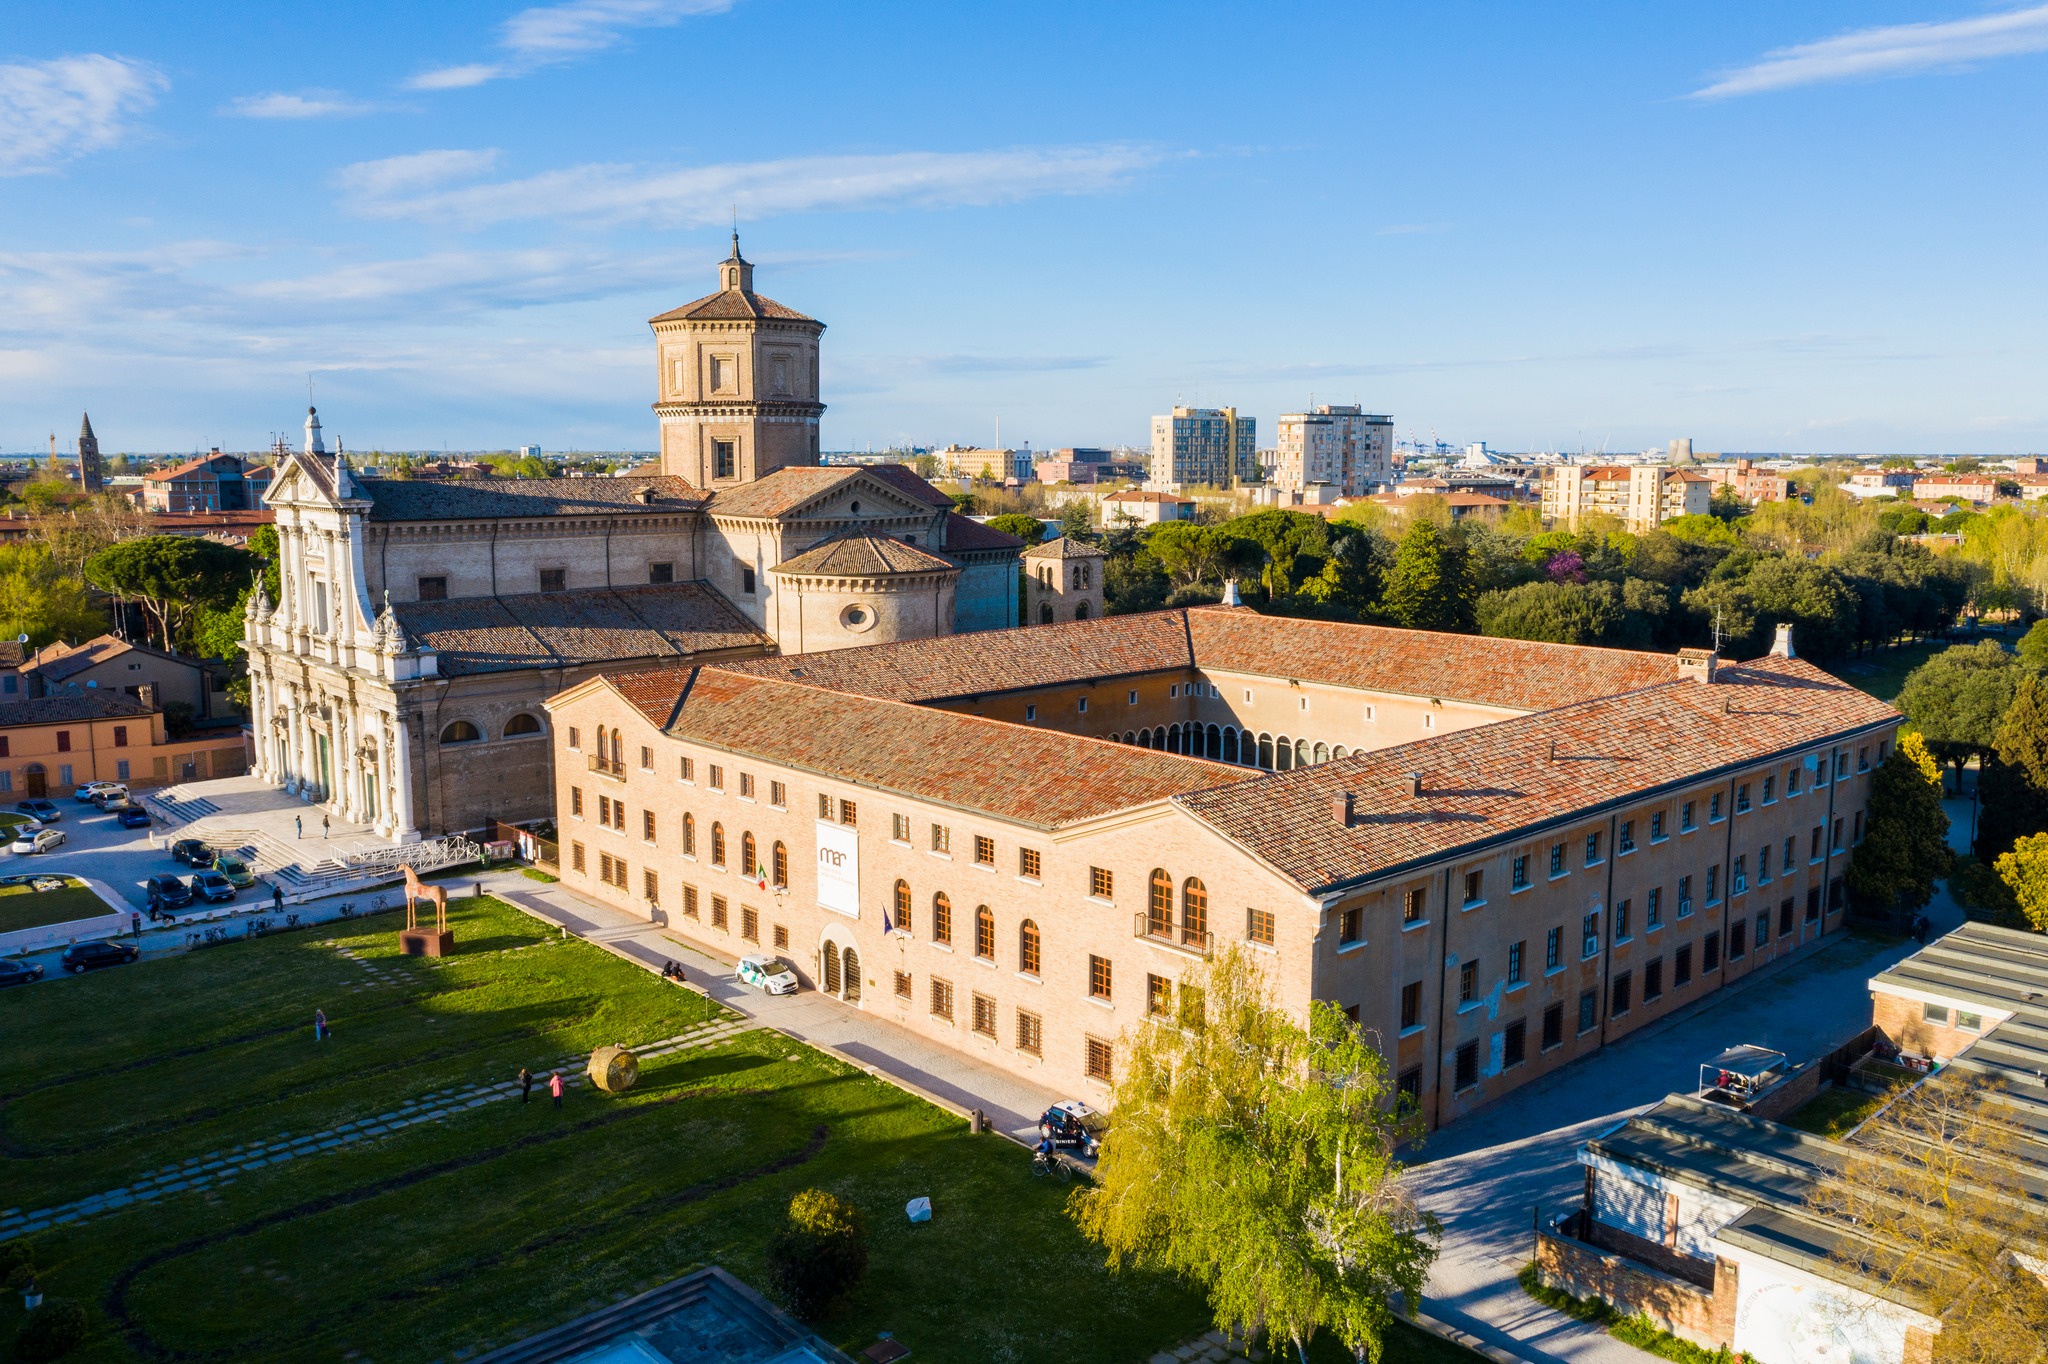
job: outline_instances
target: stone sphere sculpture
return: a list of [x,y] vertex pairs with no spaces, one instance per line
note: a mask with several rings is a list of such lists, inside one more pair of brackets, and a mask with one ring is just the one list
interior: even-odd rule
[[605,1045],[592,1052],[587,1071],[591,1081],[598,1089],[608,1093],[620,1093],[632,1088],[638,1079],[638,1059],[623,1047],[616,1045]]

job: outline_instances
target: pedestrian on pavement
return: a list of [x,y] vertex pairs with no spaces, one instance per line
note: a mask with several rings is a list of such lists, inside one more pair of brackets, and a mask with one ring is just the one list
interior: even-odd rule
[[517,1077],[520,1085],[522,1104],[529,1102],[533,1079],[531,1072],[528,1068],[522,1067],[519,1072]]
[[549,1082],[549,1090],[553,1100],[553,1106],[557,1109],[561,1109],[564,1086],[562,1078],[558,1071],[551,1074]]
[[328,838],[331,825],[329,817],[323,814],[322,821],[323,839]]
[[274,912],[282,913],[284,909],[284,899],[281,889],[277,884],[273,883],[272,888],[272,897]]
[[324,1014],[324,1010],[316,1008],[314,1018],[316,1041],[325,1040],[328,1032],[327,1021]]
[[295,816],[294,820],[295,828],[295,837],[303,839],[303,821],[301,816]]

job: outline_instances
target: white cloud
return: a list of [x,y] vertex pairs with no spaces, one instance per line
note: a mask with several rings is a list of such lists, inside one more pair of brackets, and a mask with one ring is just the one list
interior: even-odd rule
[[1696,99],[1718,99],[1846,79],[1899,75],[1934,69],[1952,69],[1978,60],[2048,51],[2048,4],[1946,23],[1914,23],[1860,29],[1812,43],[1773,50],[1751,65],[1730,72],[1692,94]]
[[309,90],[302,93],[273,93],[237,97],[220,110],[225,115],[257,119],[290,120],[353,116],[371,112],[374,105],[346,98],[332,91]]
[[145,63],[99,54],[87,54],[34,63],[0,65],[0,177],[46,170],[63,161],[114,146],[131,131],[130,117],[151,107],[168,82],[160,72]]
[[511,57],[503,63],[472,63],[433,69],[414,76],[405,83],[408,89],[427,91],[469,88],[497,79],[524,75],[542,67],[615,46],[629,29],[671,27],[690,17],[729,11],[734,0],[572,0],[562,4],[531,7],[516,14],[503,25],[497,45]]
[[581,221],[627,221],[666,227],[702,226],[723,221],[734,205],[750,219],[797,212],[912,206],[986,205],[1054,194],[1101,192],[1166,158],[1163,152],[1133,145],[1105,144],[1062,148],[1028,148],[975,152],[920,152],[818,157],[665,169],[595,162],[509,181],[441,187],[440,181],[473,178],[477,171],[458,160],[491,153],[431,152],[350,166],[341,173],[342,183],[360,196],[350,207],[368,216],[452,221],[476,226],[523,219],[571,217]]

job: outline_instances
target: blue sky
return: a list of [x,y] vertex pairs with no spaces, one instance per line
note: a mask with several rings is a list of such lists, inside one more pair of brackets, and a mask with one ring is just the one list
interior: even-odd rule
[[826,448],[943,441],[1135,444],[1172,401],[1240,405],[1262,423],[1313,401],[1360,401],[1411,433],[1518,448],[1634,449],[1689,434],[1700,449],[2016,451],[2048,449],[2042,175],[2048,8],[1953,5],[930,5],[810,0],[572,0],[564,4],[142,5],[14,4],[0,36],[0,450],[71,436],[86,407],[108,449],[257,448],[302,417],[309,370],[327,427],[354,448],[653,448],[650,315],[710,291],[734,203],[761,291],[825,320]]

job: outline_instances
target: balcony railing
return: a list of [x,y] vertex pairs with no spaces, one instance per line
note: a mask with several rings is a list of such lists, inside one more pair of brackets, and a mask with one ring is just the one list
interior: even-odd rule
[[590,771],[613,780],[622,782],[626,780],[626,772],[622,763],[612,761],[601,755],[592,754],[587,759],[587,766]]
[[1172,924],[1154,922],[1149,914],[1141,912],[1134,915],[1134,936],[1147,942],[1204,957],[1209,955],[1213,946],[1213,935],[1203,929],[1193,929],[1183,925],[1177,931]]

